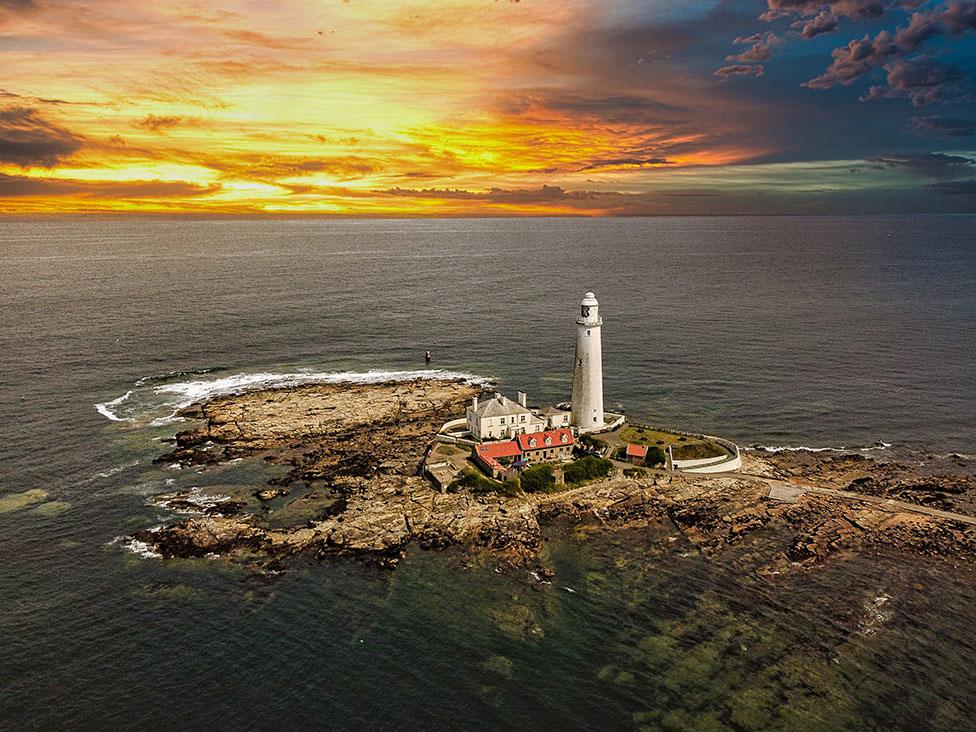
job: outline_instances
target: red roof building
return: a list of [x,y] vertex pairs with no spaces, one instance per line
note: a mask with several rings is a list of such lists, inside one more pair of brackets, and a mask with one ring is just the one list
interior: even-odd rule
[[509,471],[505,464],[521,455],[521,449],[515,441],[504,441],[502,442],[493,442],[476,445],[474,449],[475,458],[486,467],[494,478]]
[[573,455],[574,439],[572,432],[568,429],[558,429],[544,432],[517,435],[516,439],[524,457],[528,459],[547,460],[567,459]]
[[646,446],[630,443],[628,443],[626,450],[626,456],[629,461],[633,463],[643,462],[646,458],[648,453],[648,447]]

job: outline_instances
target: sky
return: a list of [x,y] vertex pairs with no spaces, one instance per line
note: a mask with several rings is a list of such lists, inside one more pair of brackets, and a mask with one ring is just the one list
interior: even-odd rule
[[95,212],[246,215],[403,216],[624,215],[976,212],[976,0],[289,0],[152,0],[0,0],[0,214]]

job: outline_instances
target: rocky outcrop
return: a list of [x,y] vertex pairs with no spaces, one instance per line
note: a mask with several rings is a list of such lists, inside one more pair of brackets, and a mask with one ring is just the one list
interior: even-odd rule
[[[923,555],[976,560],[976,526],[856,497],[897,494],[967,496],[973,475],[944,476],[913,473],[908,466],[857,455],[765,455],[750,453],[745,465],[752,475],[718,476],[657,473],[645,478],[607,480],[553,494],[477,495],[468,492],[440,493],[416,473],[439,424],[459,414],[479,387],[460,381],[419,380],[414,382],[355,386],[313,385],[224,397],[191,408],[183,414],[200,420],[199,425],[176,436],[177,449],[159,460],[201,466],[235,457],[260,457],[288,468],[273,488],[222,486],[220,496],[172,494],[157,500],[175,510],[197,506],[199,514],[159,529],[142,531],[133,537],[166,557],[233,556],[279,559],[300,553],[366,555],[386,565],[396,564],[408,544],[434,550],[458,544],[490,551],[500,564],[522,564],[536,556],[543,543],[542,525],[559,521],[580,522],[611,529],[663,523],[705,556],[762,545],[761,570],[771,573],[818,563],[865,546],[887,546]],[[786,477],[797,485],[822,485],[835,489],[833,495],[800,491],[790,503],[769,500],[770,485]]]
[[803,483],[863,494],[889,498],[948,511],[976,516],[976,477],[973,473],[974,463],[961,460],[958,455],[939,455],[928,452],[917,452],[897,457],[879,451],[869,455],[861,453],[817,453],[800,451],[772,453],[758,451],[750,456],[765,463],[773,475]]

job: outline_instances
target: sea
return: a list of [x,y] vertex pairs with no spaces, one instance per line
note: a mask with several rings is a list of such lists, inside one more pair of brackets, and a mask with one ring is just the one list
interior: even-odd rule
[[379,381],[430,373],[480,378],[541,405],[569,399],[576,316],[583,292],[594,291],[601,307],[606,403],[645,423],[729,437],[745,447],[950,454],[963,463],[976,457],[976,216],[923,216],[380,220],[100,218],[6,218],[0,221],[0,729],[671,730],[976,730],[976,574],[970,566],[877,549],[778,577],[745,571],[752,545],[705,558],[666,525],[616,533],[575,526],[553,526],[541,561],[556,570],[551,586],[459,551],[409,553],[394,571],[353,559],[297,559],[275,574],[219,559],[163,560],[124,537],[183,517],[150,501],[157,494],[217,483],[264,485],[267,468],[244,461],[203,473],[153,463],[184,424],[174,414],[180,407],[222,392],[311,381]]

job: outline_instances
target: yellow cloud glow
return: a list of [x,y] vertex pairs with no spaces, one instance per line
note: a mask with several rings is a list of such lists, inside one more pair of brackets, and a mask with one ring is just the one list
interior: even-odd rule
[[[264,4],[208,3],[205,7],[183,0],[134,4],[117,0],[67,0],[0,12],[0,29],[9,41],[0,51],[5,70],[3,85],[11,118],[7,135],[27,134],[31,141],[0,162],[4,188],[0,211],[160,211],[385,215],[538,214],[603,214],[610,210],[607,198],[562,196],[554,190],[640,191],[678,170],[745,162],[769,151],[758,146],[733,146],[718,135],[691,129],[671,107],[682,98],[681,79],[659,89],[633,88],[603,91],[604,78],[557,45],[592,24],[591,3],[522,3],[469,0],[366,2],[273,1]],[[613,97],[655,93],[667,100],[638,119],[612,110]],[[498,189],[536,193],[505,197]],[[574,98],[585,87],[592,98]]]

